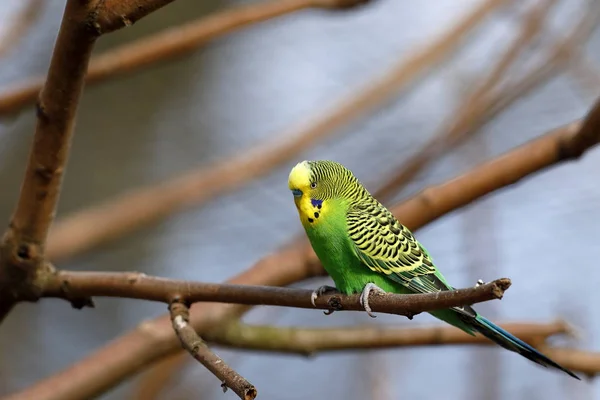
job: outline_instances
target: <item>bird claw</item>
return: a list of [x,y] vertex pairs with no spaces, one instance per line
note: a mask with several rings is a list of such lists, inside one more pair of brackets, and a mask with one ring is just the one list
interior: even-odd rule
[[364,287],[360,297],[360,303],[364,308],[368,315],[373,318],[376,318],[371,309],[369,305],[369,297],[372,292],[380,293],[382,294],[386,293],[385,291],[373,283],[369,283]]
[[[326,285],[323,285],[318,288],[312,292],[311,297],[311,301],[312,305],[316,307],[316,306],[315,302],[318,297],[327,294],[336,294],[340,292],[334,287]],[[334,310],[330,310],[330,312],[325,314],[327,315],[331,314]]]

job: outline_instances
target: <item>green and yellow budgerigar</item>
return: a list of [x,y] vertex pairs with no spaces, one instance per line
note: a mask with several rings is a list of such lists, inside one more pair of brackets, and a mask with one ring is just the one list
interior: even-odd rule
[[[368,300],[371,291],[406,294],[413,293],[429,293],[453,289],[433,263],[429,254],[408,229],[399,223],[396,218],[367,191],[349,169],[334,161],[303,161],[294,167],[289,176],[289,184],[301,221],[313,248],[324,267],[335,283],[336,287],[322,286],[313,292],[313,304],[316,297],[331,291],[338,291],[345,294],[361,293],[361,302],[368,314],[372,316]],[[499,345],[541,365],[554,367],[577,379],[576,375],[545,356],[532,347],[478,314],[471,306],[432,311],[432,315],[472,335],[478,332]]]

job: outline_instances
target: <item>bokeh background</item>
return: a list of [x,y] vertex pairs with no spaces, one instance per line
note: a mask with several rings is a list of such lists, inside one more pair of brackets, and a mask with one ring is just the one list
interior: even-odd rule
[[[346,12],[303,11],[260,23],[210,42],[185,56],[86,88],[80,107],[74,143],[58,212],[59,217],[138,187],[167,180],[189,169],[241,153],[253,145],[276,137],[346,97],[440,34],[481,0],[432,0],[409,2],[383,0]],[[523,11],[535,2],[516,2],[489,17],[467,36],[465,46],[433,74],[396,98],[258,180],[198,208],[192,208],[128,236],[61,263],[61,267],[74,270],[135,271],[175,278],[220,282],[240,272],[302,231],[287,185],[287,173],[301,159],[333,159],[347,165],[372,190],[421,147],[455,111],[475,78],[488,71],[518,32]],[[554,167],[435,221],[417,233],[449,280],[458,288],[507,275],[514,283],[503,300],[479,305],[478,310],[495,320],[548,321],[563,317],[580,328],[583,334],[577,347],[600,350],[600,323],[597,261],[600,257],[599,186],[600,151],[596,148],[579,161]],[[234,368],[258,387],[260,399],[565,399],[600,399],[600,386],[595,380],[580,382],[535,366],[512,353],[493,347],[432,347],[426,348],[335,353],[306,358],[215,349]],[[16,391],[73,363],[143,321],[166,313],[164,305],[132,300],[96,299],[96,309],[77,312],[59,301],[45,300],[37,304],[20,304],[0,328],[0,395]],[[402,199],[429,185],[444,181],[494,156],[584,115],[600,88],[568,67],[514,104],[468,140],[438,158],[395,198]],[[46,72],[65,1],[45,0],[38,21],[0,61],[0,92],[14,83]],[[7,221],[15,203],[34,129],[33,106],[0,122],[0,217]],[[95,49],[97,53],[226,7],[249,2],[179,0],[128,28],[102,38]],[[374,321],[363,313],[337,313],[326,318],[320,311],[260,307],[247,314],[246,321],[287,325],[417,324],[438,323],[426,314],[411,320],[382,314]],[[215,377],[191,359],[160,396],[165,399],[235,399],[233,392],[223,394]],[[560,1],[553,10],[549,30],[527,50],[534,58],[536,46],[547,45],[577,23],[585,1]],[[0,6],[0,36],[22,4],[21,0],[4,0]],[[600,37],[594,33],[582,49],[588,59],[592,76],[600,53]],[[102,400],[132,399],[136,378],[101,396]],[[301,285],[312,288],[329,282],[324,277]]]

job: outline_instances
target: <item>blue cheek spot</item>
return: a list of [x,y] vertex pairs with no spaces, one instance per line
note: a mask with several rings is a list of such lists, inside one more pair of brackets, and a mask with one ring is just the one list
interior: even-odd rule
[[301,190],[297,189],[292,189],[293,196],[296,197],[300,197],[304,194],[303,193]]
[[320,207],[322,205],[323,201],[324,200],[312,199],[311,198],[311,203],[313,206],[314,207]]

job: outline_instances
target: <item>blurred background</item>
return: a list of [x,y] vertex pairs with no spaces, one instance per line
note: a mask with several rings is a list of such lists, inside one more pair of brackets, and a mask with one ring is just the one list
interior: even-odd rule
[[[79,110],[73,147],[58,211],[59,218],[142,186],[168,181],[185,171],[242,154],[253,146],[284,138],[284,134],[376,82],[381,75],[439,38],[483,0],[434,0],[407,2],[381,0],[347,11],[306,10],[285,15],[212,40],[181,57],[170,59],[86,88]],[[530,90],[526,90],[449,151],[439,152],[414,179],[385,204],[406,198],[427,186],[440,183],[529,140],[583,116],[600,92],[600,36],[594,31],[600,6],[596,1],[563,0],[559,1],[506,1],[463,37],[461,47],[435,64],[435,70],[396,93],[360,118],[352,119],[311,148],[284,162],[270,173],[208,203],[169,216],[145,228],[60,262],[60,268],[77,270],[138,271],[171,278],[223,282],[303,232],[286,181],[291,166],[304,159],[332,159],[347,165],[369,189],[375,190],[456,117],[470,92],[488,75],[517,38],[531,8],[550,6],[541,32],[526,45],[504,77],[499,93],[543,66],[550,67]],[[600,254],[598,217],[600,152],[596,149],[577,162],[559,165],[440,218],[416,233],[447,277],[456,287],[472,286],[479,279],[512,278],[513,285],[503,300],[479,305],[477,310],[494,320],[548,322],[562,317],[581,329],[582,337],[571,345],[590,350],[600,349],[600,315],[594,305],[600,304],[598,261]],[[595,380],[578,381],[536,366],[498,347],[446,347],[324,353],[311,358],[214,349],[236,370],[258,387],[260,399],[539,399],[600,399],[600,386]],[[94,309],[77,312],[59,301],[45,300],[37,304],[20,304],[0,328],[0,395],[19,390],[68,366],[144,321],[166,313],[164,305],[142,301],[98,298]],[[18,82],[45,74],[63,11],[64,0],[40,0],[34,23],[0,55],[0,95]],[[7,221],[16,201],[36,121],[32,105],[0,118],[0,216]],[[100,38],[95,55],[229,7],[258,2],[178,0],[128,28]],[[367,324],[421,325],[438,323],[423,313],[412,321],[384,314],[372,321],[365,313],[336,313],[326,318],[320,311],[259,307],[245,315],[246,322],[315,326]],[[161,399],[235,399],[234,392],[223,394],[216,378],[190,358],[160,395]],[[0,8],[0,38],[9,33],[11,22],[26,6],[24,0],[4,0]],[[101,396],[103,400],[135,398],[139,376]],[[555,47],[577,27],[586,26],[570,44],[574,52],[545,62]],[[313,288],[331,281],[322,277],[297,286]],[[563,252],[577,247],[566,261]]]

